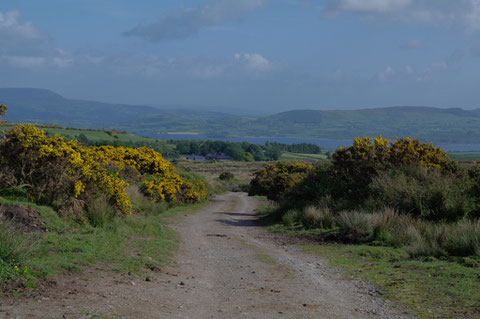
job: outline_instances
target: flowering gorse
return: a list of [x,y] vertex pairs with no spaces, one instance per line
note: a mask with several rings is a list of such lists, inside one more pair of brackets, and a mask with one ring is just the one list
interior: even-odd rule
[[62,210],[74,210],[77,214],[96,197],[105,196],[118,213],[124,215],[130,214],[132,206],[130,200],[125,191],[128,184],[122,177],[123,171],[130,170],[135,172],[140,178],[143,192],[155,201],[196,202],[207,198],[204,183],[186,183],[175,171],[172,165],[163,158],[161,154],[144,146],[138,149],[112,146],[87,147],[75,141],[68,141],[62,136],[47,137],[45,132],[32,125],[19,124],[6,133],[6,140],[0,144],[0,183],[26,189],[29,197],[34,201],[54,206]]

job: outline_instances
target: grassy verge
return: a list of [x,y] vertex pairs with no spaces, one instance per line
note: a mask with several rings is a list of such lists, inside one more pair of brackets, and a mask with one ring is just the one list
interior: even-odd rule
[[[412,259],[406,251],[400,248],[377,246],[362,244],[357,245],[333,243],[324,243],[316,245],[301,245],[305,252],[319,255],[328,260],[331,265],[345,270],[347,274],[370,282],[376,286],[380,295],[412,310],[411,314],[420,318],[480,318],[480,260],[469,257],[452,257],[442,260],[431,257],[420,259]],[[271,214],[266,213],[260,220],[265,227],[271,231],[291,236],[322,240],[329,237],[329,230],[323,230],[318,228],[306,229],[301,225],[295,223],[287,225]],[[269,207],[263,207],[260,211],[268,211]]]
[[151,270],[158,270],[168,264],[179,242],[179,236],[166,225],[186,214],[194,213],[206,203],[174,208],[158,214],[140,215],[135,215],[123,218],[115,218],[103,228],[86,225],[80,225],[72,221],[67,221],[59,217],[57,213],[49,207],[35,205],[31,203],[1,199],[0,204],[7,206],[14,204],[19,204],[31,207],[40,213],[42,222],[42,230],[30,232],[16,232],[12,226],[4,223],[0,232],[2,239],[9,238],[12,242],[7,245],[3,241],[0,248],[7,251],[0,251],[3,262],[0,263],[0,285],[16,282],[20,284],[18,288],[35,288],[37,281],[42,278],[51,277],[65,271],[81,271],[86,266],[91,266],[100,262],[106,262],[114,271],[140,273]]
[[397,301],[402,305],[412,308],[412,314],[421,318],[480,318],[480,273],[478,269],[465,266],[456,262],[435,260],[425,261],[408,259],[407,253],[401,249],[386,247],[376,247],[364,245],[352,245],[325,244],[321,245],[306,245],[302,247],[305,252],[319,255],[327,259],[332,266],[343,268],[354,277],[369,281],[377,286],[379,294],[389,299]]
[[295,161],[312,161],[325,160],[327,159],[327,155],[323,154],[305,154],[299,153],[283,152],[281,157],[280,160]]

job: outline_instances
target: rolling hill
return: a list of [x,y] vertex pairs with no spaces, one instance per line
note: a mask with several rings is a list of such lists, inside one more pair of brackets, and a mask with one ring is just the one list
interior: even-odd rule
[[204,111],[200,109],[160,108],[68,99],[51,91],[39,89],[0,89],[0,103],[7,104],[9,111],[7,120],[57,124],[62,125],[95,128],[113,128],[145,135],[153,135],[160,132],[169,132],[196,133],[213,137],[227,137],[231,136],[250,137],[285,137],[344,140],[360,136],[375,136],[381,134],[390,138],[412,136],[437,143],[460,144],[480,144],[480,109],[468,110],[457,108],[446,109],[431,107],[402,106],[353,110],[295,110],[262,117],[243,117],[220,112]]

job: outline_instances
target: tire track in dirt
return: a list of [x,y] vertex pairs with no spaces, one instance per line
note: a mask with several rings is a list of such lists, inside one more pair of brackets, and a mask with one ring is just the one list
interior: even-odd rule
[[165,273],[154,277],[148,282],[137,279],[106,275],[101,271],[92,274],[94,279],[87,281],[74,296],[46,294],[46,299],[22,301],[21,305],[11,305],[0,311],[0,317],[11,318],[87,318],[93,314],[119,318],[266,318],[404,318],[400,311],[388,305],[380,299],[370,295],[372,287],[357,281],[345,279],[317,256],[306,255],[293,245],[276,241],[269,232],[255,224],[255,210],[260,201],[243,193],[230,193],[213,198],[210,205],[194,215],[185,217],[182,221],[172,226],[182,237],[182,243],[174,264],[167,269]]

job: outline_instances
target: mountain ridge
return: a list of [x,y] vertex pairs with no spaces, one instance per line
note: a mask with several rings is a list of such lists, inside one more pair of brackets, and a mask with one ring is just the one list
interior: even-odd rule
[[424,106],[400,106],[368,108],[352,110],[320,110],[304,109],[285,111],[267,116],[255,117],[239,116],[221,112],[192,109],[171,109],[148,106],[121,104],[69,99],[49,90],[29,88],[0,88],[0,103],[8,105],[9,112],[5,120],[57,124],[65,126],[73,126],[93,128],[113,128],[129,131],[136,134],[149,135],[161,132],[188,132],[217,137],[241,136],[311,138],[344,140],[360,136],[376,136],[381,134],[390,138],[412,136],[425,140],[436,142],[462,144],[467,143],[480,144],[480,109],[467,110],[459,108],[443,108]]

